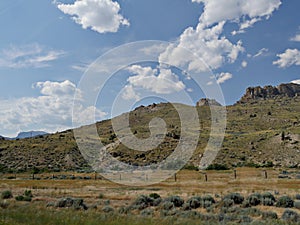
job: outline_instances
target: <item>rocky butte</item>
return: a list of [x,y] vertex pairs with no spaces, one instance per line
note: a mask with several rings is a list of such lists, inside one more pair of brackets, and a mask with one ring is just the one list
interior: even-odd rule
[[273,99],[279,97],[293,97],[300,96],[300,85],[292,83],[287,83],[289,84],[281,84],[278,86],[272,86],[270,85],[262,87],[259,86],[255,87],[251,87],[247,88],[245,95],[236,103],[246,103],[252,100],[269,99]]

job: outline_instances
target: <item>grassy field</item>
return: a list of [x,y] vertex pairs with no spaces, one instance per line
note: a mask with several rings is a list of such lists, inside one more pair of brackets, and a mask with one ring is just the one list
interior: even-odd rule
[[[223,197],[231,193],[239,193],[246,198],[248,196],[254,193],[259,193],[270,192],[278,199],[282,196],[287,195],[294,199],[300,192],[300,180],[293,177],[300,171],[290,169],[287,173],[291,179],[278,179],[278,175],[282,173],[282,171],[271,169],[267,170],[267,180],[265,177],[265,171],[262,169],[248,168],[241,168],[236,171],[237,176],[235,180],[233,170],[223,171],[205,171],[206,175],[200,172],[184,170],[179,172],[176,177],[172,177],[161,183],[144,187],[132,187],[119,185],[103,179],[94,180],[93,174],[74,174],[73,180],[69,179],[59,179],[60,176],[71,176],[71,173],[58,174],[43,174],[35,175],[35,180],[32,180],[30,174],[18,174],[16,179],[12,179],[14,175],[10,174],[1,175],[0,192],[10,190],[15,197],[23,194],[25,190],[31,190],[33,196],[31,202],[20,201],[16,201],[15,198],[1,200],[0,215],[0,224],[214,224],[218,224],[215,220],[204,217],[206,215],[219,214],[222,209],[220,205],[222,201]],[[193,210],[203,216],[195,217],[190,216],[166,215],[162,216],[162,206],[154,207],[148,207],[153,211],[151,216],[141,215],[141,210],[133,210],[126,214],[117,213],[121,208],[130,206],[134,203],[138,196],[151,194],[156,193],[163,199],[173,196],[178,196],[186,202],[189,198],[197,196],[205,196],[210,195],[215,199],[216,205],[210,209],[200,208]],[[76,210],[71,207],[67,208],[46,207],[52,202],[56,202],[60,199],[68,197],[83,199],[84,203],[88,206],[88,210]],[[271,211],[276,213],[280,219],[286,208],[272,206],[258,205],[254,208],[260,212],[266,212]],[[262,221],[261,215],[252,215],[249,210],[252,219]],[[268,224],[286,224],[281,219]],[[296,207],[292,209],[300,215],[300,209]],[[105,207],[113,209],[113,211],[105,212]],[[58,179],[50,179],[53,177]]]

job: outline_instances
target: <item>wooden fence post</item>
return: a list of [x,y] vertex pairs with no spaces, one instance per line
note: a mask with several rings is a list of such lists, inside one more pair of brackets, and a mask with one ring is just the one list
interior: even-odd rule
[[234,170],[234,179],[237,179],[237,172],[238,171]]

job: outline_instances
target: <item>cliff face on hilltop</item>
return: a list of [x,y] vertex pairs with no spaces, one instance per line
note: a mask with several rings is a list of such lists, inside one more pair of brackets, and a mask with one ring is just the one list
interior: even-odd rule
[[202,98],[201,100],[196,103],[196,106],[200,107],[203,106],[221,106],[221,104],[214,99]]
[[269,85],[264,87],[257,86],[259,87],[251,87],[247,88],[245,95],[237,102],[240,103],[246,103],[252,100],[266,99],[270,99],[278,97],[291,97],[300,96],[300,85],[291,83],[287,83],[289,84],[281,84],[278,86],[273,86]]

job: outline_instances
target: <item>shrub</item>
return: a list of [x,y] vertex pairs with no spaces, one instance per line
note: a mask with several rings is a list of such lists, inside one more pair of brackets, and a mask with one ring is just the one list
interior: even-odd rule
[[6,190],[7,191],[3,191],[1,194],[1,198],[4,199],[8,199],[13,198],[12,192],[10,190]]
[[32,199],[33,198],[26,196],[20,195],[15,197],[16,201],[26,201],[30,202]]
[[205,195],[207,196],[202,197],[202,201],[204,202],[207,201],[212,203],[213,205],[215,202],[215,201],[213,197],[209,195]]
[[269,192],[265,192],[267,193],[263,193],[262,196],[262,204],[266,206],[273,206],[276,200],[274,196]]
[[118,213],[121,214],[129,214],[130,213],[131,207],[129,206],[130,207],[127,206],[123,206],[119,208]]
[[25,190],[24,192],[24,196],[32,198],[33,196],[31,190]]
[[296,200],[300,200],[300,194],[296,194],[295,197]]
[[199,171],[199,168],[198,167],[193,165],[194,164],[188,164],[184,166],[183,169],[197,171]]
[[9,204],[9,203],[5,201],[1,201],[0,204],[0,208],[4,209],[8,208]]
[[202,198],[200,197],[191,197],[191,198],[187,200],[187,204],[188,204],[190,208],[195,209],[199,208],[201,205]]
[[158,194],[156,193],[152,193],[149,195],[150,198],[157,199],[162,197]]
[[154,212],[153,209],[148,208],[143,210],[140,212],[141,217],[142,216],[153,216]]
[[211,201],[205,200],[207,201],[203,201],[202,206],[203,208],[207,209],[211,207],[213,203]]
[[294,201],[288,196],[283,196],[279,198],[276,204],[276,207],[291,208],[293,207],[294,203]]
[[281,218],[283,218],[281,219],[289,222],[300,222],[300,215],[294,211],[290,210],[285,210]]
[[278,216],[276,212],[268,211],[264,212],[262,212],[262,219],[265,220],[269,220],[267,219],[271,220],[275,220],[278,219]]
[[84,204],[83,199],[77,198],[75,199],[73,199],[73,208],[77,210],[82,209],[87,210],[87,206]]
[[64,198],[60,199],[56,202],[55,207],[62,208],[67,208],[72,207],[73,203],[73,199],[71,198]]
[[71,208],[71,207],[77,210],[82,209],[86,210],[89,208],[84,204],[83,199],[69,198],[61,198],[63,199],[59,199],[55,204],[55,207],[62,208]]
[[184,203],[184,201],[181,197],[177,196],[171,196],[165,199],[166,202],[171,202],[173,203],[175,207],[181,207]]
[[229,170],[229,169],[226,165],[220,164],[213,164],[209,165],[206,169],[207,170]]
[[140,195],[134,202],[132,205],[132,208],[135,209],[142,210],[152,205],[153,205],[154,199],[145,195]]
[[252,206],[256,206],[260,204],[261,204],[261,200],[262,198],[261,194],[257,193],[254,193],[250,195],[250,197],[249,195],[247,199],[251,207]]
[[181,211],[175,210],[177,209],[174,209],[170,210],[161,210],[160,213],[161,217],[165,217],[170,216],[180,215]]
[[251,204],[250,204],[248,199],[247,199],[242,203],[241,207],[243,208],[247,208],[251,207]]
[[104,198],[104,194],[103,193],[99,193],[98,197],[99,199],[103,199]]
[[234,200],[227,198],[226,198],[222,200],[223,204],[223,207],[227,208],[233,206],[234,204]]
[[105,213],[109,213],[114,212],[114,209],[110,206],[104,206],[102,209],[103,212]]
[[300,200],[295,200],[294,202],[294,206],[296,209],[300,209]]
[[161,205],[159,204],[163,201],[162,200],[161,198],[156,198],[158,199],[154,199],[153,202],[152,206],[156,206]]
[[166,201],[162,203],[161,208],[164,210],[170,210],[174,208],[175,208],[175,207],[174,203],[169,201]]
[[262,215],[262,213],[259,209],[255,208],[245,208],[247,209],[242,209],[241,212],[241,214],[249,216],[247,215],[249,215],[253,217],[258,217]]
[[192,209],[189,203],[187,202],[188,203],[184,203],[182,207],[182,210],[187,211],[188,211]]
[[244,199],[244,197],[238,193],[231,193],[227,195],[223,198],[223,200],[228,199],[229,199],[233,200],[234,204],[239,204],[243,203]]
[[108,199],[104,201],[104,205],[110,205],[110,200]]

